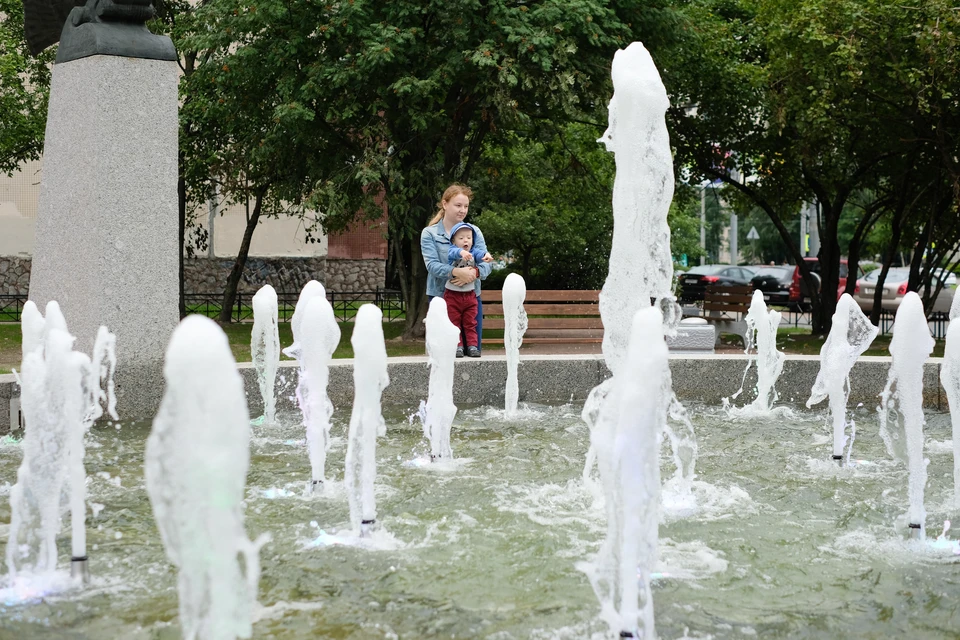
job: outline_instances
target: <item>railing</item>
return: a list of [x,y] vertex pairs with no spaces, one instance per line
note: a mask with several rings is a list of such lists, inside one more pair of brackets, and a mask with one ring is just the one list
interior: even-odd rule
[[[360,306],[370,303],[375,305],[381,309],[385,322],[405,319],[405,306],[401,291],[378,289],[374,291],[360,292],[350,292],[328,291],[326,293],[338,321],[344,322],[352,320]],[[219,316],[222,309],[222,294],[188,294],[184,295],[187,312],[215,318]],[[0,321],[15,322],[20,321],[24,304],[28,299],[26,295],[0,295]],[[231,309],[231,318],[234,323],[253,320],[252,294],[238,292],[234,304]],[[290,322],[300,293],[278,293],[278,314],[280,322]]]

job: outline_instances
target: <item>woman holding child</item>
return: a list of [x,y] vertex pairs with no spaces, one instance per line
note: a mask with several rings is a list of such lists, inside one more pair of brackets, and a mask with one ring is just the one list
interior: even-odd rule
[[439,204],[439,210],[421,234],[421,252],[428,272],[427,283],[427,298],[442,296],[447,301],[448,314],[452,323],[462,329],[461,342],[457,350],[457,357],[480,357],[480,338],[482,330],[482,304],[480,300],[480,281],[490,274],[492,259],[487,251],[483,235],[477,227],[463,222],[468,212],[472,192],[468,187],[455,184],[446,189]]

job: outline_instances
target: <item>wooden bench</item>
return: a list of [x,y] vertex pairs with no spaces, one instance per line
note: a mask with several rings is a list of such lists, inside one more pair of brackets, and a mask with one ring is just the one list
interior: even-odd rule
[[[527,290],[524,307],[528,317],[528,327],[523,339],[523,343],[571,344],[602,343],[603,327],[600,316],[598,290]],[[498,290],[483,290],[481,294],[483,305],[483,329],[504,330],[502,292]],[[483,344],[503,344],[503,338],[484,338]]]
[[752,285],[726,286],[709,285],[705,292],[702,310],[702,314],[691,316],[685,313],[689,317],[700,317],[716,327],[716,341],[719,345],[720,333],[733,333],[740,336],[745,347],[747,343],[747,327],[745,317],[752,300],[753,289]]

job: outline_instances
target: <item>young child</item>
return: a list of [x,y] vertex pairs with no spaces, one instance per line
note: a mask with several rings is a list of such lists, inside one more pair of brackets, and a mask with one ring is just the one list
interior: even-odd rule
[[[448,316],[451,322],[463,331],[463,335],[457,348],[456,357],[480,357],[476,315],[478,307],[474,284],[458,286],[448,280],[445,285],[444,298],[447,304]],[[475,227],[467,223],[459,222],[450,231],[451,247],[448,252],[448,262],[455,268],[460,267],[475,268],[479,277],[479,270],[476,265],[479,261],[491,262],[493,257],[488,253],[483,253],[473,248],[475,237]],[[463,343],[464,336],[467,344],[465,350]]]

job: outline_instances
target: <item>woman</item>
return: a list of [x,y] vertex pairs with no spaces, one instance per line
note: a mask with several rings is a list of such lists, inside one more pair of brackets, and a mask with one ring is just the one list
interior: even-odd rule
[[[491,265],[487,262],[478,263],[476,270],[471,268],[453,268],[447,261],[448,250],[451,246],[450,230],[467,216],[472,191],[468,187],[454,183],[443,192],[438,211],[421,233],[421,251],[428,274],[427,279],[427,299],[437,296],[443,296],[446,281],[450,280],[457,285],[466,285],[473,282],[478,300],[477,323],[478,342],[482,343],[482,322],[483,310],[480,298],[480,280],[485,279],[491,271]],[[476,228],[476,240],[473,247],[485,253],[487,250],[482,233]],[[482,347],[478,343],[478,351]]]

